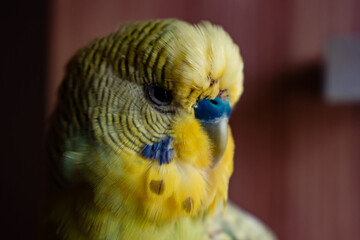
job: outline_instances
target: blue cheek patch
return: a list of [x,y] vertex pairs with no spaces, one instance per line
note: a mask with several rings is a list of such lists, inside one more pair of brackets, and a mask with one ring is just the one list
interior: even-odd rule
[[208,122],[216,121],[217,119],[225,117],[230,117],[231,109],[231,107],[229,101],[224,101],[217,97],[214,99],[204,99],[199,102],[198,103],[196,108],[195,109],[195,117],[201,121]]
[[170,145],[171,141],[171,137],[168,136],[160,141],[150,145],[149,144],[145,144],[142,149],[141,151],[143,156],[148,159],[154,159],[158,161],[161,166],[164,162],[165,163],[169,164],[174,155],[174,150]]

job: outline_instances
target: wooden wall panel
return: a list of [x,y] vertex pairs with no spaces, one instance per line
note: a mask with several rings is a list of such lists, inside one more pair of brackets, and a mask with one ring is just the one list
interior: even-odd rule
[[[360,208],[357,204],[360,200],[359,182],[360,170],[359,164],[360,154],[359,142],[360,134],[360,108],[356,105],[332,105],[322,100],[319,82],[321,78],[321,71],[317,68],[309,70],[305,68],[288,76],[280,78],[279,82],[270,84],[265,94],[257,96],[258,102],[250,102],[247,95],[240,101],[238,112],[231,120],[236,138],[237,149],[236,153],[235,172],[231,182],[230,195],[236,202],[255,213],[272,226],[281,239],[351,239],[360,234],[359,228],[355,227],[360,223]],[[285,78],[288,83],[281,83]]]

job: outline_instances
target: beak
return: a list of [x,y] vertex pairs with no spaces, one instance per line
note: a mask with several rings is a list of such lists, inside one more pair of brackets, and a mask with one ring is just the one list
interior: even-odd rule
[[228,101],[224,101],[218,97],[214,99],[204,99],[200,101],[195,109],[195,116],[200,122],[204,130],[207,134],[213,146],[212,153],[212,167],[214,167],[221,159],[225,151],[227,145],[228,137],[228,120],[230,116],[231,110],[230,105]]

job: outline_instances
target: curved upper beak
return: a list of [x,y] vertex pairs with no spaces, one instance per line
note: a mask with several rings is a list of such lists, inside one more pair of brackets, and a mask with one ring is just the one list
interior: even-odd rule
[[212,167],[214,167],[221,159],[225,151],[227,145],[228,139],[228,121],[231,111],[230,105],[228,101],[224,101],[218,97],[214,99],[205,99],[201,100],[195,108],[195,116],[200,122],[203,128],[207,134],[213,146],[212,153]]

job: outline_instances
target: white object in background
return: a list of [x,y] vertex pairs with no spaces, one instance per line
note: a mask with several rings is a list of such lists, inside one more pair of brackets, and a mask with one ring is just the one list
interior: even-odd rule
[[325,75],[324,90],[326,99],[331,102],[360,102],[360,36],[352,37],[336,37],[329,39],[326,47],[325,56]]

